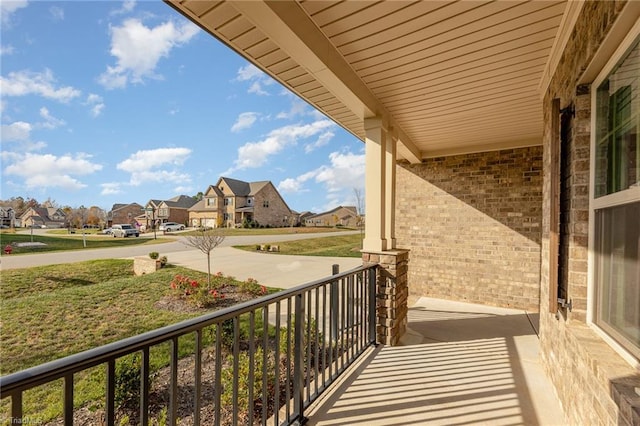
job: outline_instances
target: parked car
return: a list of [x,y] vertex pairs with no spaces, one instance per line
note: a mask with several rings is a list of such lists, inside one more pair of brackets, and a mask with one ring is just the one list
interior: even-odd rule
[[176,231],[183,230],[185,229],[185,225],[174,222],[167,222],[162,224],[161,224],[159,228],[160,231],[168,232],[172,232]]
[[112,235],[115,237],[121,237],[126,238],[124,237],[132,236],[139,237],[139,232],[136,228],[129,224],[117,224],[112,226]]
[[101,231],[101,233],[107,235],[111,235],[112,233],[112,229],[110,226],[109,228],[105,228],[105,229]]

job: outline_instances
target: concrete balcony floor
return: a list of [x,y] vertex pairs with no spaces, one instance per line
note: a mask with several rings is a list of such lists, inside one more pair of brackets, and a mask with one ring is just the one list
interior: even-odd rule
[[403,338],[402,345],[397,347],[381,346],[371,349],[330,389],[304,413],[309,419],[308,425],[448,425],[564,425],[564,416],[553,388],[540,363],[537,331],[538,315],[518,310],[498,308],[422,297],[409,311],[408,331]]

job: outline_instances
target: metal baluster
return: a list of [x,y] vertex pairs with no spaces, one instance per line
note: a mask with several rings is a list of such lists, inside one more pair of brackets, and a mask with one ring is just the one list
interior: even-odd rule
[[255,311],[251,311],[249,314],[249,361],[248,392],[249,409],[248,416],[249,425],[253,423],[254,411],[254,406],[253,402],[254,400],[255,362]]
[[150,384],[149,377],[150,373],[149,364],[149,348],[145,347],[142,351],[141,371],[141,375],[140,416],[140,421],[142,426],[148,426],[149,422],[149,402]]
[[266,425],[268,414],[268,402],[269,398],[268,391],[268,352],[269,348],[268,333],[268,305],[263,308],[263,355],[262,366],[263,364],[262,373],[262,424]]
[[169,410],[170,414],[169,425],[176,425],[178,417],[178,346],[178,337],[171,338],[171,352],[170,367],[171,371],[170,386]]
[[276,426],[279,425],[279,415],[280,393],[280,386],[279,388],[280,380],[280,327],[281,303],[279,300],[276,304],[275,339],[275,386],[274,409],[274,423]]
[[67,426],[73,426],[74,404],[74,380],[73,373],[65,376],[64,381],[64,424]]
[[237,316],[233,318],[233,379],[232,392],[233,390],[232,399],[232,412],[233,424],[236,425],[238,424],[238,413],[239,409],[238,405],[239,379],[239,317]]
[[304,309],[305,296],[303,292],[295,296],[295,315],[294,319],[295,323],[294,340],[295,338],[294,347],[294,420],[301,424],[304,422],[304,390],[303,365],[304,359],[303,355]]
[[115,360],[112,359],[107,362],[106,387],[106,397],[105,418],[107,426],[113,426],[115,422],[114,414],[115,410]]
[[202,329],[197,329],[195,336],[196,340],[194,370],[195,379],[194,388],[194,425],[197,426],[200,424],[200,411],[201,407],[200,404],[202,393]]
[[216,325],[215,354],[215,382],[214,397],[215,401],[214,424],[217,426],[221,426],[221,399],[222,385],[221,381],[222,369],[222,322],[218,322]]

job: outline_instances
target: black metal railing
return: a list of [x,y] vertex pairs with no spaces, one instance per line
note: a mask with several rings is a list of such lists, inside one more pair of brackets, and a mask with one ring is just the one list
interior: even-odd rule
[[[152,331],[8,375],[0,378],[0,398],[11,398],[11,423],[15,424],[38,414],[23,413],[23,395],[28,390],[62,380],[62,415],[66,426],[74,423],[74,378],[90,369],[102,368],[104,372],[104,424],[113,425],[122,421],[118,410],[123,398],[118,396],[123,383],[118,366],[125,359],[134,359],[134,382],[129,382],[129,392],[136,388],[134,400],[127,403],[132,423],[147,426],[154,415],[151,411],[152,380],[161,372],[166,379],[153,388],[154,406],[165,403],[166,424],[175,425],[179,418],[193,417],[193,424],[303,424],[305,410],[376,338],[376,266],[363,267],[352,270]],[[160,367],[151,365],[151,352],[165,349],[167,362]]]

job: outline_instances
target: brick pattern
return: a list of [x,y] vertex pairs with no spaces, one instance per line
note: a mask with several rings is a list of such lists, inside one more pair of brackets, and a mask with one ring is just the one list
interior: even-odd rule
[[[268,184],[254,196],[254,211],[253,218],[261,225],[268,225],[274,227],[285,227],[289,225],[288,221],[292,214],[293,214],[272,184]],[[268,207],[264,207],[263,205],[264,201],[268,202]]]
[[[557,315],[549,314],[549,258],[550,178],[546,174],[543,183],[543,208],[541,258],[541,309],[540,322],[541,356],[548,374],[554,384],[569,425],[640,425],[640,400],[633,389],[640,386],[640,374],[625,361],[586,324],[587,301],[589,208],[589,165],[591,113],[590,108],[590,87],[575,85],[608,32],[625,2],[621,1],[603,2],[593,1],[585,3],[575,29],[551,82],[544,100],[544,123],[551,123],[552,99],[560,99],[562,109],[572,104],[575,108],[575,116],[572,122],[570,144],[562,154],[565,179],[563,190],[567,201],[566,220],[561,229],[564,245],[561,249],[565,269],[561,277],[567,287],[568,296],[573,302],[572,312],[562,311]],[[551,130],[547,125],[543,138],[544,153],[543,158],[544,170],[550,170],[551,153],[549,149]]]
[[397,247],[412,247],[412,261],[409,276],[410,303],[420,296],[425,296],[537,311],[539,307],[540,240],[542,181],[542,147],[523,148],[428,159],[416,165],[401,162],[397,168],[396,217]]
[[395,250],[381,253],[363,253],[363,262],[364,266],[378,265],[376,281],[376,300],[377,326],[376,331],[378,343],[395,346],[399,344],[400,339],[406,330],[408,307],[408,282],[407,278],[409,255],[409,250]]

